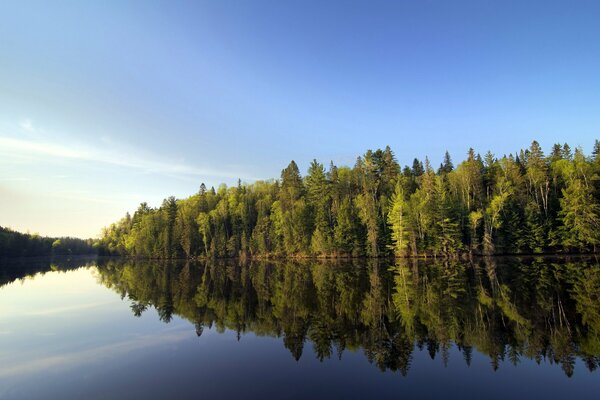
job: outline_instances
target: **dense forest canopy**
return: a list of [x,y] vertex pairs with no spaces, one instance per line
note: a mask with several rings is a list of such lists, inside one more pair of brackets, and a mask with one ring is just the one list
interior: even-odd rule
[[89,239],[85,240],[71,237],[62,237],[58,238],[44,237],[37,234],[22,233],[6,228],[0,227],[0,256],[40,256],[63,255],[76,255],[93,254],[97,253],[97,240]]
[[100,245],[102,253],[158,258],[194,257],[359,256],[434,256],[453,257],[463,254],[480,255],[561,252],[595,252],[600,241],[600,143],[596,141],[592,156],[586,156],[580,148],[572,150],[568,144],[555,144],[547,155],[535,140],[529,148],[512,155],[497,157],[489,151],[483,156],[469,148],[466,159],[455,167],[448,152],[439,168],[434,169],[427,158],[423,161],[414,159],[411,166],[401,167],[390,148],[368,151],[357,159],[354,167],[326,165],[314,160],[303,178],[294,160],[283,170],[279,179],[214,189],[201,185],[197,193],[185,199],[166,198],[160,207],[152,208],[143,202],[134,214],[126,216],[103,231]]

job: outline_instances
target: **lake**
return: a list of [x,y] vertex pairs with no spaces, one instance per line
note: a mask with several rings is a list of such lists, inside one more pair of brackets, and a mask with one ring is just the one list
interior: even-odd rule
[[461,261],[402,260],[398,261],[357,260],[350,262],[260,262],[218,261],[209,263],[132,261],[117,259],[75,258],[0,261],[0,399],[307,398],[567,398],[590,397],[600,392],[600,264],[597,259],[496,258]]

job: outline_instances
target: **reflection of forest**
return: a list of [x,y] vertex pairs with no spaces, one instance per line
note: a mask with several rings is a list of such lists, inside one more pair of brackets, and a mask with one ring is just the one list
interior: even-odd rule
[[526,262],[489,259],[473,263],[404,261],[391,267],[375,260],[360,261],[364,264],[300,263],[252,263],[243,265],[233,262],[190,264],[109,261],[98,266],[102,283],[130,299],[133,313],[138,316],[151,306],[157,308],[160,319],[168,323],[174,313],[191,321],[200,336],[204,326],[245,332],[280,337],[295,359],[300,359],[306,341],[310,339],[319,360],[341,355],[345,348],[363,349],[370,360],[383,370],[399,370],[403,375],[409,371],[414,346],[427,349],[433,359],[438,355],[445,364],[448,360],[450,345],[455,344],[469,364],[473,349],[490,357],[494,370],[505,358],[516,365],[522,357],[559,364],[568,376],[572,375],[577,357],[581,358],[590,370],[596,369],[600,361],[600,264],[588,261],[550,263],[541,259]]
[[26,278],[52,271],[56,272],[60,271],[65,272],[80,268],[95,266],[97,263],[97,256],[57,256],[53,257],[31,257],[9,258],[0,258],[0,287],[11,283],[17,280]]

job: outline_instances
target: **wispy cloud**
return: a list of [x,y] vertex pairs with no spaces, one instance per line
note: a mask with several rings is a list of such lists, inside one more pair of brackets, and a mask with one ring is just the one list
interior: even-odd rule
[[27,132],[33,132],[35,131],[32,121],[28,119],[21,121],[21,123],[19,125],[21,128],[22,129]]
[[97,303],[81,304],[71,305],[67,306],[57,307],[45,309],[38,309],[34,311],[22,312],[21,315],[36,316],[49,316],[64,313],[69,313],[74,311],[78,311],[101,307],[107,305],[115,303],[113,302],[95,302]]
[[31,179],[30,178],[22,177],[0,177],[0,181],[7,182],[22,182],[31,181]]
[[[171,162],[160,160],[155,156],[151,155],[144,157],[121,151],[116,148],[110,149],[99,149],[86,146],[66,145],[35,139],[26,139],[4,136],[0,136],[0,154],[6,156],[21,157],[32,157],[35,161],[39,161],[41,157],[46,157],[51,159],[93,162],[134,169],[146,173],[151,173],[182,177],[209,177],[253,180],[257,179],[242,172],[197,167],[177,162]],[[23,124],[23,128],[31,125]]]
[[26,354],[18,360],[0,360],[5,362],[0,363],[0,378],[6,378],[12,376],[26,375],[26,376],[52,368],[70,368],[102,359],[109,359],[133,351],[180,342],[191,337],[187,326],[176,331],[163,333],[151,336],[140,336],[112,343],[86,349],[69,351],[60,354],[27,356]]

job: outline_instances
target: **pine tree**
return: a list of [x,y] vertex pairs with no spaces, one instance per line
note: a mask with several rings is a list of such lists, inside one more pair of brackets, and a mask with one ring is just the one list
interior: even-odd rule
[[559,217],[563,224],[562,235],[563,245],[567,247],[575,248],[579,250],[591,250],[595,251],[596,247],[600,241],[600,208],[594,200],[590,190],[588,190],[580,179],[574,179],[563,191],[563,197],[561,200],[561,210],[559,213]]
[[448,151],[445,152],[445,153],[443,162],[440,167],[439,174],[447,174],[453,171],[454,169],[453,163],[452,163],[450,155]]
[[310,165],[306,179],[307,196],[314,219],[314,231],[312,235],[311,247],[313,252],[320,254],[326,254],[331,252],[332,246],[332,241],[331,212],[331,203],[330,184],[327,179],[324,166],[315,160]]
[[407,203],[402,182],[397,181],[395,192],[391,200],[391,207],[388,216],[388,224],[391,226],[392,234],[391,233],[393,244],[392,249],[395,255],[399,257],[407,256],[408,252],[409,239],[408,230]]

